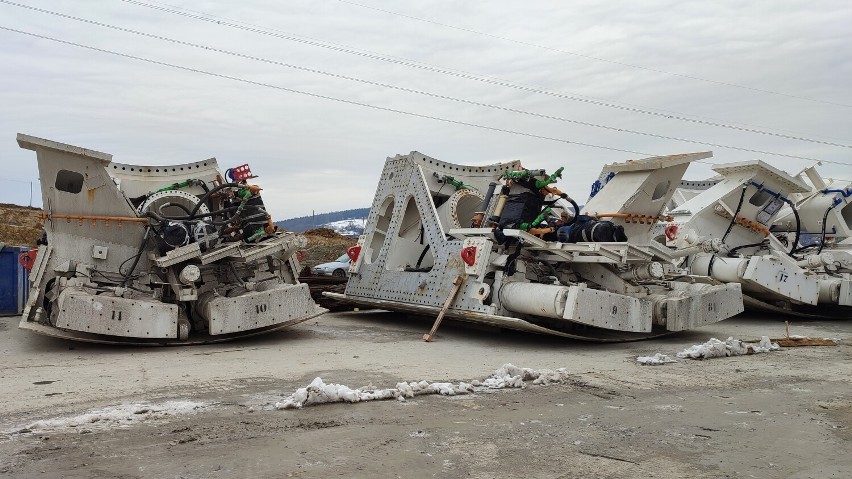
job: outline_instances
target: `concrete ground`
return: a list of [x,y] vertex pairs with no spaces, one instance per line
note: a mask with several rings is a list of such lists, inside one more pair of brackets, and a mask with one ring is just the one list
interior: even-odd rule
[[[792,334],[844,339],[838,346],[790,348],[766,354],[675,363],[657,367],[636,365],[635,357],[660,352],[670,355],[710,338],[784,336],[784,322],[776,318],[747,315],[665,338],[626,344],[597,344],[445,323],[432,344],[420,340],[432,323],[387,312],[331,313],[284,331],[224,344],[175,348],[146,348],[90,345],[42,337],[17,329],[17,318],[0,318],[0,477],[90,478],[363,477],[614,477],[756,477],[847,478],[852,476],[852,321],[794,321]],[[453,396],[419,396],[410,400],[321,405],[295,410],[275,410],[273,404],[318,377],[355,388],[369,384],[388,388],[403,380],[456,381],[482,379],[506,362],[529,368],[566,368],[571,374],[563,384]]]

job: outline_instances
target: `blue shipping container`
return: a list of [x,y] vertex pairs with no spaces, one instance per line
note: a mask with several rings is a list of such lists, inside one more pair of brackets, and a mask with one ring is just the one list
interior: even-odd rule
[[0,251],[0,315],[14,315],[21,314],[27,299],[29,285],[28,278],[28,271],[19,262],[19,255],[28,251],[30,248],[22,247],[11,247],[5,246]]

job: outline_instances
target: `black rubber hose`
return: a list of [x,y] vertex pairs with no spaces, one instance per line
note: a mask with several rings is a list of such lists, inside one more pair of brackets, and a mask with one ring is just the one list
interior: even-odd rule
[[209,198],[212,194],[221,190],[222,189],[230,187],[240,187],[244,185],[237,183],[224,183],[215,187],[203,195],[193,209],[190,214],[190,219],[194,219],[196,214],[198,210],[202,204],[206,204]]
[[736,218],[741,210],[744,200],[744,198],[748,185],[744,185],[742,189],[741,195],[739,199],[737,207],[733,215],[730,223],[726,231],[721,239],[722,243],[723,243],[732,230],[736,222]]
[[144,252],[145,245],[147,244],[148,238],[151,228],[147,227],[143,236],[143,239],[140,245],[137,253],[131,266],[128,270],[123,276],[122,286],[126,285],[130,278],[134,269],[135,269],[139,262],[141,256]]
[[[197,214],[193,217],[187,216],[164,216],[158,213],[151,211],[146,212],[144,216],[150,217],[161,222],[166,220],[177,221],[188,221],[201,218],[213,216],[239,210],[240,206],[231,206],[223,209],[201,214]],[[245,206],[244,210],[254,209],[250,206]],[[230,218],[235,218],[235,215]]]
[[[204,180],[197,179],[199,180],[196,180],[198,185],[204,190],[205,194],[205,195],[210,192],[210,188],[209,188]],[[213,208],[212,199],[209,199],[207,203],[208,208],[212,210]]]
[[728,256],[731,257],[735,257],[734,254],[738,250],[747,248],[764,246],[768,243],[765,241],[761,241],[763,242],[741,245],[733,248],[728,251]]
[[568,226],[574,224],[577,220],[580,214],[580,208],[576,202],[570,196],[566,196],[564,199],[570,203],[574,209],[574,214],[570,220],[561,226]]
[[797,249],[801,234],[801,223],[799,214],[796,207],[794,203],[788,199],[782,197],[781,200],[787,203],[791,208],[793,212],[796,222],[796,231],[795,238],[788,253],[788,255],[792,257]]
[[490,204],[490,202],[494,194],[497,184],[496,182],[489,182],[489,186],[482,203],[480,209],[483,213],[486,212]]
[[178,208],[182,210],[187,214],[189,214],[190,210],[185,206],[181,204],[177,203],[165,203],[159,207],[158,208],[158,213],[162,215],[162,209],[169,206],[173,206]]
[[[721,239],[721,241],[724,245],[725,240],[732,230],[734,225],[736,221],[737,216],[741,210],[744,201],[744,197],[747,189],[749,185],[745,184],[742,188],[741,195],[739,199],[737,207],[732,216],[731,221]],[[708,271],[707,276],[712,276],[712,271],[713,265],[717,256],[713,254],[710,259],[708,266]]]
[[426,244],[425,248],[424,248],[419,257],[416,263],[415,269],[416,268],[420,269],[423,260],[425,257],[430,248],[430,244]]
[[833,204],[828,208],[827,208],[824,214],[822,221],[821,238],[819,247],[816,254],[820,254],[822,251],[825,244],[825,238],[827,230],[827,218],[829,213],[837,204]]

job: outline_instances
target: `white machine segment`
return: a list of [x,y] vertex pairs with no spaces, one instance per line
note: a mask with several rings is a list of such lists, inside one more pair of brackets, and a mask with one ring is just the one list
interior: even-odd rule
[[[305,246],[304,238],[274,229],[259,194],[259,188],[246,182],[246,178],[229,178],[219,169],[215,159],[167,166],[113,164],[111,155],[21,134],[17,137],[20,147],[36,152],[46,219],[44,227],[46,244],[40,246],[30,275],[31,291],[19,327],[42,334],[85,341],[145,344],[192,344],[232,339],[295,324],[326,312],[312,301],[306,286],[298,284],[299,265],[294,256],[297,249]],[[211,297],[227,298],[227,305],[209,301]]]
[[[740,285],[748,298],[747,305],[756,309],[815,317],[848,317],[852,312],[849,299],[841,292],[852,278],[852,248],[841,241],[852,234],[852,189],[844,186],[832,186],[821,178],[813,167],[794,177],[763,162],[758,160],[713,167],[722,176],[712,179],[717,183],[669,211],[673,221],[657,226],[658,256],[680,267],[682,272],[709,276],[720,282]],[[847,207],[850,213],[848,220],[843,217]],[[661,251],[662,243],[670,249]],[[711,247],[701,246],[719,242]]]
[[101,295],[96,296],[69,288],[60,293],[57,305],[61,312],[54,323],[54,327],[110,336],[141,338],[177,338],[178,330],[178,306],[151,300],[142,301]]
[[[664,281],[650,243],[652,231],[690,161],[709,157],[709,152],[658,157],[608,166],[617,175],[586,207],[586,212],[615,213],[605,218],[629,231],[627,241],[565,243],[541,237],[537,229],[494,228],[487,220],[496,216],[515,189],[512,177],[546,177],[546,173],[536,170],[525,172],[519,162],[477,166],[451,164],[415,152],[387,159],[363,233],[359,239],[345,294],[325,293],[336,299],[386,309],[436,315],[450,294],[454,277],[465,277],[461,291],[450,299],[446,317],[503,327],[599,341],[626,341],[650,337],[724,319],[742,310],[740,286],[702,282],[690,288],[676,280]],[[721,300],[734,304],[731,308],[714,307]]]

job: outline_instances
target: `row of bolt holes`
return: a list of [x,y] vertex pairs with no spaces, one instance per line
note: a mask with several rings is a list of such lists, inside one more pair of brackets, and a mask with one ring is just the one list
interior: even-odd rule
[[404,291],[399,291],[391,290],[389,291],[383,291],[382,293],[389,296],[395,295],[400,298],[405,298],[409,296],[416,296],[433,298],[437,296],[433,294],[420,295]]
[[[460,170],[464,172],[486,172],[484,171],[491,172],[499,172],[499,169],[492,169],[490,168],[486,170],[482,168],[467,168],[451,167],[443,166],[446,168],[453,170]],[[440,163],[436,163],[432,160],[430,160],[429,163],[432,164],[440,165]]]
[[[130,171],[134,172],[137,170],[131,166]],[[179,171],[175,168],[171,168],[171,172]],[[163,172],[168,172],[168,168],[163,168]],[[148,173],[152,172],[152,169],[148,168],[147,171]],[[179,170],[184,171],[185,167],[180,167]],[[138,168],[139,172],[143,172],[143,168]],[[121,167],[121,169],[126,171],[127,167]],[[155,169],[154,172],[160,172],[160,169]],[[113,168],[118,169],[118,165],[114,165]],[[197,163],[194,167],[198,168],[200,167]],[[207,163],[203,163],[203,166],[207,166]],[[187,169],[191,169],[193,167],[187,167]]]
[[[86,326],[87,330],[91,330],[91,326],[88,325]],[[111,327],[107,327],[107,331],[111,331]],[[125,332],[130,333],[130,331],[128,328]],[[150,335],[150,332],[146,332],[146,335]],[[141,321],[143,319],[141,318],[137,318]],[[175,324],[177,324],[173,322],[173,326]],[[64,309],[63,312],[65,311]]]
[[[394,301],[407,302],[411,302],[421,304],[436,304],[432,301],[422,300],[414,300],[409,296],[401,296],[386,294],[377,298],[380,299]],[[486,310],[485,306],[481,307],[479,306],[469,307],[469,309],[481,311],[481,312]],[[434,295],[427,295],[430,297],[434,297]]]

